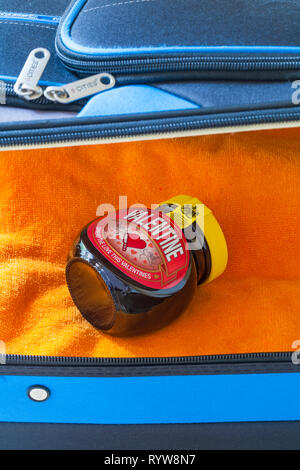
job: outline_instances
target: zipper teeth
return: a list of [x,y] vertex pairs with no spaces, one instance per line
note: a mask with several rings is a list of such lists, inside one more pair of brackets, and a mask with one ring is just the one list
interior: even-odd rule
[[264,362],[285,362],[290,361],[292,352],[274,352],[272,353],[260,353],[238,354],[215,355],[197,356],[163,357],[157,357],[153,358],[149,357],[141,358],[103,358],[81,357],[43,356],[9,355],[5,355],[6,365],[29,365],[70,366],[74,365],[79,366],[139,366],[194,365],[224,363],[235,363]]
[[[6,96],[20,98],[18,99],[22,99],[14,90],[14,85],[10,83],[5,83],[5,86]],[[31,101],[36,104],[47,105],[51,104],[51,102],[42,96],[39,98]],[[43,89],[46,87],[42,87]]]
[[238,71],[273,70],[280,70],[299,69],[300,65],[300,56],[296,56],[292,58],[282,57],[238,57],[232,56],[219,58],[214,56],[188,57],[164,57],[156,58],[134,59],[127,58],[121,59],[109,58],[97,61],[91,60],[82,61],[74,59],[68,58],[59,51],[56,51],[58,55],[68,68],[76,71],[80,71],[83,73],[97,70],[113,72],[123,74],[131,72],[144,72],[144,73],[156,71],[183,71],[206,70],[234,70]]
[[28,146],[36,144],[47,144],[54,143],[58,144],[72,141],[73,142],[79,141],[83,144],[95,139],[100,140],[127,137],[135,137],[148,135],[167,134],[180,131],[187,131],[201,129],[250,125],[262,123],[284,122],[297,121],[300,119],[300,111],[296,111],[289,113],[271,113],[238,117],[225,117],[210,119],[199,119],[187,122],[166,123],[146,125],[115,129],[100,129],[84,131],[74,131],[70,132],[67,130],[55,134],[22,136],[0,137],[0,145],[4,147],[17,146]]
[[[14,85],[10,83],[6,82],[5,85],[6,96],[7,96],[20,99],[20,100],[24,101],[24,99],[19,96],[14,90]],[[31,102],[35,104],[49,106],[49,105],[53,106],[54,102],[49,100],[43,96],[39,98],[34,100],[29,101],[29,103]],[[85,99],[77,100],[76,103],[78,105],[79,109],[85,105],[88,99],[86,97]],[[44,91],[47,87],[48,86],[41,86],[41,87]],[[68,108],[67,105],[64,105],[66,110],[67,112]],[[75,103],[70,103],[73,104]]]

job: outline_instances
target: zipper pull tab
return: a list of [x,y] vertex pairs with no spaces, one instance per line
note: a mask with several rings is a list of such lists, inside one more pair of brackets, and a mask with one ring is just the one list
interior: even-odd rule
[[100,73],[65,85],[59,86],[48,86],[44,92],[44,96],[49,100],[64,104],[67,104],[72,102],[95,94],[114,87],[116,82],[115,78],[111,74],[105,73]]
[[16,94],[22,97],[27,100],[34,100],[42,96],[43,92],[42,88],[37,85],[45,69],[50,58],[50,53],[47,49],[43,48],[37,48],[32,50],[28,57],[16,82],[14,86],[14,90]]

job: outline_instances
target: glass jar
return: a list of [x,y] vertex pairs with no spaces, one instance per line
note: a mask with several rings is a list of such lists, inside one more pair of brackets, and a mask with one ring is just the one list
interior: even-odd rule
[[182,313],[193,297],[197,286],[213,279],[224,271],[227,261],[227,249],[225,239],[220,227],[211,212],[196,199],[185,196],[178,196],[161,204],[154,209],[140,208],[125,209],[94,220],[83,229],[76,239],[69,253],[66,271],[67,284],[74,302],[82,314],[93,326],[109,334],[119,336],[129,336],[146,333],[161,328]]

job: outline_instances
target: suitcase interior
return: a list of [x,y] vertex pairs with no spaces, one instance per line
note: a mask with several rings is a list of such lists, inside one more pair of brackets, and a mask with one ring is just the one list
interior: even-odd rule
[[[297,2],[271,2],[270,8],[238,1],[232,15],[224,15],[224,2],[217,1],[208,19],[204,2],[200,13],[205,17],[201,33],[222,45],[221,52],[242,54],[240,63],[220,66],[202,64],[196,74],[148,73],[148,67],[135,77],[116,70],[117,87],[88,99],[63,105],[42,99],[28,102],[14,93],[14,84],[30,51],[38,46],[50,49],[51,59],[39,83],[43,87],[66,84],[79,78],[78,71],[58,60],[55,40],[58,24],[70,1],[0,1],[0,58],[0,148],[8,151],[0,153],[0,290],[0,383],[0,448],[159,449],[299,448],[299,373],[290,353],[300,349],[299,286],[299,138],[299,129],[219,134],[238,130],[299,126],[299,80],[299,62],[297,38]],[[150,334],[129,338],[114,338],[93,328],[81,315],[72,302],[65,281],[66,256],[78,231],[95,217],[99,204],[118,205],[120,196],[127,196],[129,205],[141,202],[148,205],[185,193],[200,199],[213,211],[223,229],[228,244],[229,260],[226,272],[211,284],[200,286],[183,314],[166,327]],[[107,3],[93,0],[76,2],[87,9],[71,33],[79,43],[99,40],[101,48],[106,41],[129,43],[131,33],[154,46],[172,33],[181,45],[200,28],[181,1],[174,10],[172,2],[165,2],[167,15],[151,1]],[[247,55],[249,40],[256,52],[268,52],[262,71]],[[49,392],[45,402],[36,403],[28,392],[41,389]],[[216,135],[175,139],[170,136],[216,132]],[[188,19],[189,31],[175,22],[177,16]],[[160,28],[168,16],[172,27]],[[93,140],[111,142],[104,145],[91,145]],[[13,47],[17,38],[22,37],[22,47]],[[111,143],[123,139],[133,140],[126,143]],[[269,52],[281,55],[270,60]],[[162,136],[169,140],[150,140]],[[85,18],[93,27],[85,27]]]
[[[54,356],[109,357],[160,357],[210,355],[286,351],[293,351],[300,328],[299,303],[299,199],[297,189],[299,181],[299,131],[295,129],[209,136],[204,137],[77,147],[10,151],[0,153],[0,208],[2,227],[0,237],[0,339],[8,354]],[[198,288],[196,295],[182,315],[166,327],[154,333],[131,338],[113,338],[94,329],[81,315],[73,304],[66,285],[64,271],[67,253],[78,231],[96,216],[97,207],[103,203],[118,205],[119,196],[127,196],[129,205],[140,202],[147,204],[157,203],[177,194],[185,193],[197,197],[213,210],[223,229],[228,243],[229,263],[226,272],[211,284]]]

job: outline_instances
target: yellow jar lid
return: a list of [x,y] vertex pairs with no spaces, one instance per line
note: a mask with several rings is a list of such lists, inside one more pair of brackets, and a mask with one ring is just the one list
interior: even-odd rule
[[[210,252],[211,260],[211,270],[208,277],[204,283],[210,282],[222,274],[226,268],[228,260],[228,252],[226,240],[222,230],[217,220],[210,209],[202,203],[199,199],[184,195],[178,195],[163,202],[158,206],[170,205],[174,206],[169,215],[183,230],[193,223],[196,222],[203,233]],[[185,205],[187,207],[182,210],[182,209]]]

